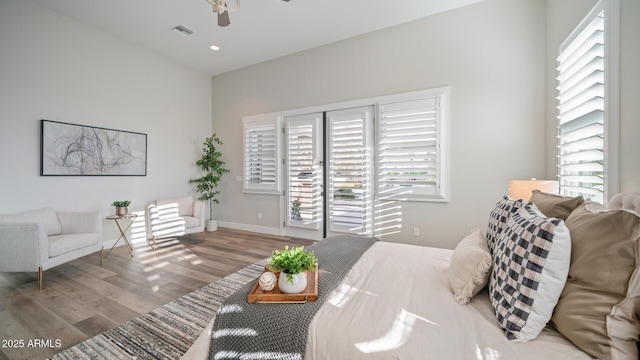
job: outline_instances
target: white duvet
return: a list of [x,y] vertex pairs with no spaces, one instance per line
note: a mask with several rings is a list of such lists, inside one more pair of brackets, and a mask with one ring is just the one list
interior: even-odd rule
[[[337,359],[589,359],[588,355],[582,352],[566,339],[548,327],[534,340],[527,343],[516,343],[508,341],[496,322],[486,290],[482,291],[467,305],[461,305],[454,301],[448,278],[448,264],[453,250],[440,249],[393,243],[377,242],[365,253],[330,296],[310,325],[305,360]],[[209,335],[211,324],[182,359],[207,359]]]

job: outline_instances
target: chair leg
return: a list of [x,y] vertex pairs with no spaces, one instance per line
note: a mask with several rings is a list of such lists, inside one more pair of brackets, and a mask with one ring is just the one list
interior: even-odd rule
[[42,266],[39,266],[38,269],[38,282],[39,290],[42,290],[43,288],[43,271]]
[[102,247],[100,251],[100,259],[99,264],[102,265],[103,265],[104,251],[104,247]]
[[156,250],[156,238],[155,234],[152,238],[152,249],[155,250]]
[[205,239],[205,232],[203,229],[202,236],[202,240],[204,243]]

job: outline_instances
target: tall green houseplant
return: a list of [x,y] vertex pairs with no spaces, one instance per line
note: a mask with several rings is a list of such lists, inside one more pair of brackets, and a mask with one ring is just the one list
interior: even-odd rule
[[209,206],[210,210],[209,215],[210,220],[214,220],[213,215],[213,203],[220,203],[216,196],[221,192],[216,189],[222,177],[225,173],[229,173],[228,169],[224,167],[225,163],[221,158],[222,154],[215,146],[223,144],[215,133],[210,137],[204,140],[202,150],[203,152],[202,157],[196,161],[196,165],[206,174],[204,176],[190,180],[189,183],[195,183],[200,196],[197,200],[205,201],[209,201]]

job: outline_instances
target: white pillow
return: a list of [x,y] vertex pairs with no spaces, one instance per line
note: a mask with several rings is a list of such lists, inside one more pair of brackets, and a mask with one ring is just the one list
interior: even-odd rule
[[470,302],[471,298],[487,285],[489,279],[491,267],[491,254],[487,246],[487,242],[482,233],[479,229],[474,229],[471,233],[458,243],[451,257],[449,271],[449,279],[451,288],[454,294],[454,299],[459,303],[464,305]]
[[499,237],[492,254],[493,260],[492,272],[489,283],[489,293],[498,323],[503,328],[508,339],[518,342],[526,342],[537,337],[550,319],[567,279],[570,264],[571,242],[569,231],[563,221],[555,218],[547,218],[531,203],[515,212],[507,222]]

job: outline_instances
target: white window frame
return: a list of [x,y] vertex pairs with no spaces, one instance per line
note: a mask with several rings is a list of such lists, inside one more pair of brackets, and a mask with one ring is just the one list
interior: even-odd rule
[[[243,193],[276,194],[280,195],[282,192],[281,168],[282,160],[282,116],[277,114],[265,114],[261,115],[242,117],[243,133]],[[250,181],[252,176],[249,170],[247,147],[247,139],[248,131],[261,127],[272,127],[275,141],[275,162],[274,166],[275,176],[275,182],[272,184],[257,184]]]
[[[445,87],[388,96],[379,98],[376,102],[377,125],[376,130],[376,159],[375,163],[376,173],[376,199],[379,200],[449,202],[448,183],[449,176],[448,172],[449,166],[448,136],[447,127],[449,120],[449,105],[450,87]],[[429,193],[418,187],[407,186],[406,190],[401,192],[388,191],[384,187],[382,180],[380,159],[382,155],[382,109],[387,105],[413,101],[426,100],[434,99],[437,103],[436,126],[436,164],[435,168],[436,186],[434,193]]]
[[[594,8],[581,22],[561,45],[558,52],[561,57],[562,53],[600,13],[604,10],[604,121],[604,144],[603,148],[604,156],[603,202],[606,203],[611,196],[620,191],[620,56],[620,0],[602,0]],[[558,179],[562,184],[562,177],[560,169],[560,153],[558,153]],[[560,190],[561,194],[568,195],[563,190],[561,185]],[[559,133],[560,119],[558,118],[557,124]],[[560,141],[558,137],[558,150],[559,152]]]

